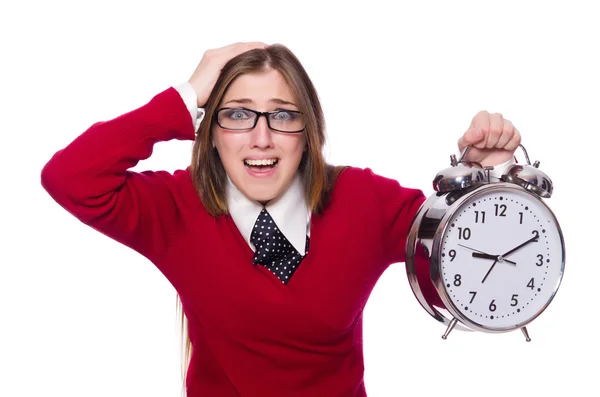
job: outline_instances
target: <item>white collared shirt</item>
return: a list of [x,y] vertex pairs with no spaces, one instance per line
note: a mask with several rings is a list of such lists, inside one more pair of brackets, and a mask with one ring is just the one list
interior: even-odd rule
[[265,207],[258,202],[248,198],[235,186],[229,177],[226,190],[228,210],[239,231],[251,248],[256,250],[250,239],[255,222],[263,208],[267,210],[282,233],[301,255],[305,255],[306,239],[309,235],[310,221],[310,212],[307,207],[301,177],[297,173],[288,187],[280,196],[268,202]]

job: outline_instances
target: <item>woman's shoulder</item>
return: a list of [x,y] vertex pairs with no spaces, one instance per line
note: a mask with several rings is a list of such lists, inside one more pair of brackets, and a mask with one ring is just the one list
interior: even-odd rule
[[356,184],[373,184],[391,182],[398,182],[393,179],[381,175],[376,173],[369,167],[364,168],[353,166],[338,166],[339,170],[338,178],[336,180],[336,184],[352,186],[356,186]]
[[171,197],[171,199],[180,212],[188,213],[189,211],[198,212],[196,211],[207,212],[201,200],[197,188],[193,182],[190,167],[182,168],[171,171],[162,170],[160,171],[151,171],[155,178],[162,179],[162,182],[166,185],[168,193]]
[[364,168],[353,166],[345,166],[338,174],[334,188],[334,193],[337,189],[337,193],[342,195],[355,194],[362,196],[368,195],[389,196],[403,195],[407,193],[419,195],[423,194],[420,189],[412,188],[403,186],[398,180],[375,172],[369,167]]

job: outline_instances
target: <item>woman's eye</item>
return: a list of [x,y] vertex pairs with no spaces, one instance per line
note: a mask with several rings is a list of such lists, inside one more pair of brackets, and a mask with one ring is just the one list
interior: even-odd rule
[[274,119],[278,121],[289,121],[293,119],[293,115],[289,112],[281,111],[278,112],[274,114]]
[[234,120],[241,120],[249,118],[249,112],[248,112],[241,110],[237,110],[230,112],[229,117],[230,118]]

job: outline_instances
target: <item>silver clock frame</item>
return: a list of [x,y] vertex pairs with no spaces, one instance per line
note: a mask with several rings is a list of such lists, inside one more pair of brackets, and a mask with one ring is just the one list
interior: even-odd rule
[[[434,318],[448,327],[442,338],[446,339],[448,335],[454,328],[466,331],[479,331],[491,333],[501,333],[521,329],[527,341],[531,340],[525,326],[538,317],[548,306],[554,298],[563,278],[566,254],[563,234],[555,214],[537,194],[514,183],[506,182],[489,182],[479,181],[476,185],[446,192],[439,192],[431,196],[424,202],[414,218],[409,231],[406,246],[406,267],[409,283],[415,296],[423,308]],[[550,297],[543,307],[527,320],[513,326],[505,328],[494,328],[485,326],[467,318],[452,302],[440,275],[442,238],[445,234],[451,220],[455,214],[462,210],[468,201],[490,192],[502,192],[504,191],[514,191],[531,196],[548,210],[558,231],[561,243],[561,266],[559,278]],[[439,307],[426,300],[416,274],[415,259],[419,247],[426,253],[429,264],[429,278],[445,307]]]

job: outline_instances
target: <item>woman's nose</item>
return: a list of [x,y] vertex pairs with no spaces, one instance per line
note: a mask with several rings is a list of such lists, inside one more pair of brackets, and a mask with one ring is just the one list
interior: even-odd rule
[[250,132],[251,136],[251,146],[260,147],[273,147],[272,132],[268,125],[266,118],[268,116],[262,117],[260,115],[256,125]]

